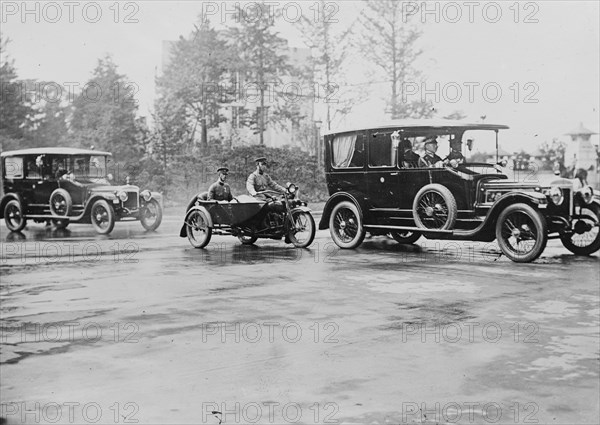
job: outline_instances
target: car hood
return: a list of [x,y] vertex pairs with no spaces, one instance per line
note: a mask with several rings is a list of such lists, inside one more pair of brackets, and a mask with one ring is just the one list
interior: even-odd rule
[[91,184],[88,186],[91,192],[116,192],[120,191],[131,192],[135,192],[139,191],[139,187],[132,185],[117,185]]
[[558,186],[562,188],[573,188],[573,181],[566,179],[557,179],[542,181],[538,181],[535,177],[530,181],[514,181],[503,179],[504,180],[493,178],[482,181],[482,187],[488,189],[511,190],[534,190],[552,186]]

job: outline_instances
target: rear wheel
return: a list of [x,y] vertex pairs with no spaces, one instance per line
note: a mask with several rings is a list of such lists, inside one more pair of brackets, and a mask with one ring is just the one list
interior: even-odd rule
[[194,210],[188,214],[186,221],[186,231],[189,242],[195,248],[203,248],[209,243],[212,235],[212,229],[209,225],[209,220],[205,213],[199,210]]
[[573,233],[561,236],[561,240],[564,246],[570,251],[577,255],[589,255],[597,252],[600,248],[600,228],[598,227],[600,220],[600,206],[593,204],[592,205],[582,206],[580,210],[580,218],[573,220]]
[[530,262],[539,257],[545,248],[547,241],[547,227],[545,219],[540,213],[530,206],[522,203],[509,206],[501,212],[496,225],[496,236],[499,245],[503,253],[510,259],[515,262]]
[[313,242],[316,232],[316,228],[314,220],[311,214],[305,211],[296,211],[291,213],[292,218],[292,222],[289,227],[288,234],[290,240],[293,245],[298,248],[306,248]]
[[113,230],[115,223],[115,214],[112,206],[104,199],[101,199],[94,202],[91,209],[90,219],[93,226],[97,233],[102,234],[109,234]]
[[396,241],[401,244],[412,244],[418,240],[421,236],[421,234],[417,232],[407,231],[396,231],[394,232],[390,232],[390,236]]
[[23,216],[23,210],[21,204],[18,200],[14,199],[8,202],[4,210],[4,217],[6,225],[9,230],[13,232],[20,232],[26,225],[26,220]]
[[344,201],[337,204],[334,208],[331,214],[329,223],[330,233],[333,240],[340,248],[347,249],[355,248],[361,244],[364,239],[366,231],[363,226],[362,219],[359,213],[358,209],[354,203],[348,201]]
[[144,229],[148,231],[153,231],[157,229],[160,225],[162,220],[162,209],[159,203],[154,199],[149,200],[140,211],[140,221]]

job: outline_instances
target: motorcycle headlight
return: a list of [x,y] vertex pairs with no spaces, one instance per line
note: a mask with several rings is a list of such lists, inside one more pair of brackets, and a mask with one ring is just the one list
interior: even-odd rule
[[144,200],[144,201],[148,202],[151,198],[151,192],[149,190],[145,190],[140,193],[140,194]]
[[123,202],[127,201],[128,197],[128,194],[124,191],[119,191],[117,195],[119,199]]
[[581,188],[579,192],[583,201],[587,204],[591,203],[593,199],[593,190],[591,186],[586,186],[582,188]]
[[549,195],[552,202],[556,205],[561,205],[564,200],[564,198],[562,190],[558,187],[552,187],[550,190]]
[[288,190],[290,194],[292,194],[296,193],[297,189],[297,186],[293,185],[295,184],[291,184],[288,186]]

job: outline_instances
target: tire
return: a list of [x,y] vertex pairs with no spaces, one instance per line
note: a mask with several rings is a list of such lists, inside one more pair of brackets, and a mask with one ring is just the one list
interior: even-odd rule
[[69,224],[69,220],[65,219],[53,219],[52,221],[56,228],[59,229],[63,229],[67,228]]
[[143,228],[148,231],[153,231],[157,229],[160,225],[162,220],[162,209],[159,203],[154,199],[152,199],[146,203],[146,204],[140,211],[140,221]]
[[69,193],[64,189],[60,188],[53,191],[50,197],[49,202],[50,210],[53,216],[62,217],[66,217],[70,215],[72,208],[72,199]]
[[115,214],[112,206],[104,199],[101,199],[94,202],[90,211],[90,219],[92,224],[94,228],[97,233],[106,235],[110,233],[113,229],[115,224]]
[[405,231],[393,231],[395,232],[390,232],[390,236],[397,242],[401,244],[412,244],[418,240],[422,236],[419,232]]
[[329,222],[330,233],[333,240],[341,249],[352,249],[358,247],[364,239],[366,232],[363,226],[362,219],[358,209],[354,203],[348,201],[344,201],[337,204],[332,211]]
[[[587,215],[590,219],[574,219],[574,232],[570,234],[561,235],[561,240],[563,244],[568,250],[577,255],[590,255],[596,252],[600,249],[600,228],[597,226],[600,221],[600,206],[593,204],[581,207],[581,215]],[[579,227],[578,222],[583,222],[582,224],[592,225],[594,227],[586,231],[584,227],[578,232],[575,231]]]
[[293,223],[290,223],[288,234],[289,239],[296,248],[307,248],[314,240],[316,229],[314,219],[310,213],[305,211],[296,211],[291,213],[292,217]]
[[19,232],[25,228],[26,224],[26,220],[23,216],[23,209],[21,204],[18,200],[14,199],[7,203],[4,209],[4,214],[3,214],[7,228],[12,232]]
[[439,184],[430,184],[423,187],[417,194],[413,203],[413,217],[417,227],[425,229],[448,230],[453,228],[456,220],[457,212],[457,206],[455,198],[447,188]]
[[538,258],[544,250],[548,241],[547,232],[547,226],[545,218],[537,211],[529,205],[522,203],[518,203],[509,206],[502,211],[499,216],[496,225],[496,236],[499,245],[503,253],[512,261],[522,263],[531,262]]
[[239,241],[244,245],[252,245],[257,241],[258,237],[254,236],[250,236],[242,235],[243,236],[238,236]]
[[202,248],[209,244],[212,234],[212,228],[208,226],[209,220],[204,211],[196,210],[190,212],[186,218],[186,234],[191,245],[195,248]]

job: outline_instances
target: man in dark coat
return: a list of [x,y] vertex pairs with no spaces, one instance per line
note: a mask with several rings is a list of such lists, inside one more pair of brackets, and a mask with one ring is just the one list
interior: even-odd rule
[[442,160],[436,153],[438,146],[437,137],[431,136],[425,139],[424,143],[425,151],[425,155],[420,158],[418,163],[419,167],[427,168],[438,167]]
[[216,182],[211,185],[208,190],[207,200],[226,201],[231,201],[233,198],[230,187],[226,182],[229,170],[225,167],[222,167],[217,170],[218,174],[218,178]]

